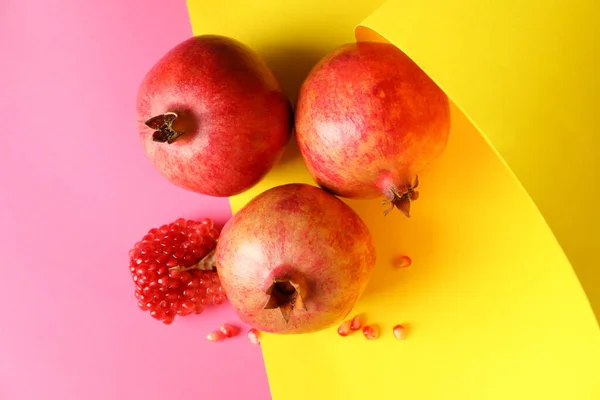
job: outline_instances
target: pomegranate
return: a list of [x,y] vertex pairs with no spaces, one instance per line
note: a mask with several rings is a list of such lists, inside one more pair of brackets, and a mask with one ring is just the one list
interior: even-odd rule
[[213,196],[231,196],[242,192],[256,184],[276,163],[291,135],[292,127],[291,105],[272,71],[252,50],[234,39],[213,35],[191,37],[172,49],[153,66],[142,81],[137,97],[137,113],[138,127],[143,148],[158,171],[171,182],[179,186],[196,192]]
[[385,213],[396,207],[409,217],[411,201],[418,199],[418,175],[443,153],[447,144],[450,126],[449,102],[442,90],[402,51],[389,43],[355,43],[342,46],[321,60],[313,69],[301,87],[297,105],[295,127],[299,147],[309,171],[318,184],[337,195],[345,197],[370,199],[383,195],[390,206]]
[[317,187],[304,184],[288,184],[270,189],[257,196],[229,220],[223,229],[216,249],[217,269],[221,283],[233,307],[244,322],[262,331],[276,333],[302,333],[318,331],[336,324],[348,315],[365,288],[372,273],[376,258],[373,240],[365,224],[353,210],[338,198]]

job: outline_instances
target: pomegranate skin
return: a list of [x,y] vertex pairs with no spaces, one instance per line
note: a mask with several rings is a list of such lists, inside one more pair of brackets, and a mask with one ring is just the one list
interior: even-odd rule
[[[372,237],[366,225],[352,209],[338,198],[317,187],[304,184],[289,184],[273,188],[257,196],[229,220],[223,229],[216,249],[217,269],[221,283],[233,307],[244,322],[259,330],[273,333],[290,334],[314,332],[339,324],[350,312],[365,288],[374,268],[376,253]],[[264,309],[270,298],[266,291],[274,281],[288,280],[298,286],[304,307],[296,305],[291,312],[287,323],[279,308]]]
[[[189,38],[176,46],[164,55],[149,71],[140,85],[137,100],[137,122],[142,146],[155,168],[172,183],[192,191],[208,195],[222,197],[238,194],[253,186],[260,181],[279,159],[290,137],[293,126],[291,105],[275,76],[270,69],[252,49],[233,39],[215,35],[204,35]],[[171,112],[178,114],[172,128],[184,133],[171,144],[153,141],[154,130],[144,123],[150,119]]]
[[309,171],[318,184],[337,195],[352,198],[375,198],[383,195],[390,200],[394,198],[392,190],[401,195],[414,185],[416,177],[445,151],[451,126],[448,98],[423,71],[399,49],[389,43],[354,43],[341,46],[320,61],[312,70],[302,85],[296,109],[295,127],[298,144]]

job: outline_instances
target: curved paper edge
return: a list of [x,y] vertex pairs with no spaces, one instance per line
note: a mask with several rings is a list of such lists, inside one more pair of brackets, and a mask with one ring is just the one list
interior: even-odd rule
[[[595,307],[591,300],[589,291],[594,289],[595,285],[591,284],[586,291],[581,278],[574,267],[572,260],[554,231],[546,214],[540,210],[539,204],[535,200],[521,178],[504,156],[498,147],[484,131],[476,119],[474,119],[469,111],[444,84],[439,78],[436,73],[431,71],[427,66],[422,63],[420,58],[415,56],[410,48],[406,48],[403,43],[399,43],[398,37],[402,32],[389,32],[384,29],[376,28],[372,26],[373,16],[377,16],[378,13],[386,16],[391,15],[398,15],[400,11],[396,12],[385,7],[393,7],[397,1],[392,0],[387,2],[376,11],[355,27],[355,37],[357,41],[380,41],[389,42],[395,45],[401,49],[421,68],[429,75],[448,96],[449,98],[466,117],[470,121],[506,168],[520,188],[528,197],[538,212],[540,213],[549,229],[551,230],[557,243],[569,261],[573,273],[577,279],[580,286],[596,319],[597,325],[600,320],[600,302]],[[412,46],[415,47],[415,41],[413,36]],[[395,20],[396,25],[400,23],[397,18]],[[426,21],[421,21],[422,24],[426,25]],[[600,290],[599,286],[594,290]],[[426,44],[423,48],[427,49]]]

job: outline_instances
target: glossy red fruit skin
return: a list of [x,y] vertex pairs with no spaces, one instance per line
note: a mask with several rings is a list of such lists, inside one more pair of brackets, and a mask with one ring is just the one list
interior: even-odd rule
[[[156,169],[171,182],[181,187],[200,193],[213,196],[229,196],[240,193],[253,186],[270,170],[280,157],[291,135],[292,127],[292,112],[290,103],[274,74],[252,49],[233,39],[215,35],[203,35],[187,39],[166,53],[149,71],[140,85],[137,98],[137,119],[139,135],[144,149]],[[173,126],[177,130],[186,132],[171,144],[156,142],[152,139],[154,130],[144,124],[147,120],[167,112],[175,112],[178,116]]]
[[[242,321],[261,331],[276,333],[302,333],[318,331],[337,324],[347,316],[364,290],[372,273],[376,256],[372,237],[366,225],[352,209],[338,198],[317,187],[304,184],[289,184],[270,189],[257,196],[231,218],[223,229],[216,249],[217,269],[221,282],[231,304]],[[284,320],[280,309],[264,309],[269,297],[266,291],[273,280],[290,277],[305,287],[303,299],[306,309],[296,307],[292,312],[288,321]]]
[[354,43],[339,47],[317,64],[302,85],[297,103],[295,125],[298,144],[308,169],[318,184],[337,195],[353,198],[391,197],[391,189],[402,191],[413,184],[416,176],[423,171],[444,152],[448,140],[450,125],[449,103],[447,97],[423,71],[399,49],[389,43]]

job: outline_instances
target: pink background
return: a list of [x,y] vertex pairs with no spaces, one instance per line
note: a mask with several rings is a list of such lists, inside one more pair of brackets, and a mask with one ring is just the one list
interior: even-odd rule
[[204,335],[224,321],[238,321],[228,305],[217,306],[198,316],[179,319],[167,327],[137,309],[127,258],[128,250],[148,229],[181,216],[191,218],[212,217],[221,226],[231,214],[227,199],[213,199],[184,191],[163,180],[146,159],[137,140],[134,119],[135,97],[139,81],[154,61],[172,46],[192,34],[185,2],[164,0],[42,1],[0,0],[0,115],[2,122],[0,149],[0,254],[1,258],[0,321],[0,400],[29,399],[269,399],[270,395],[260,347],[249,344],[244,336],[216,344],[207,342]]

